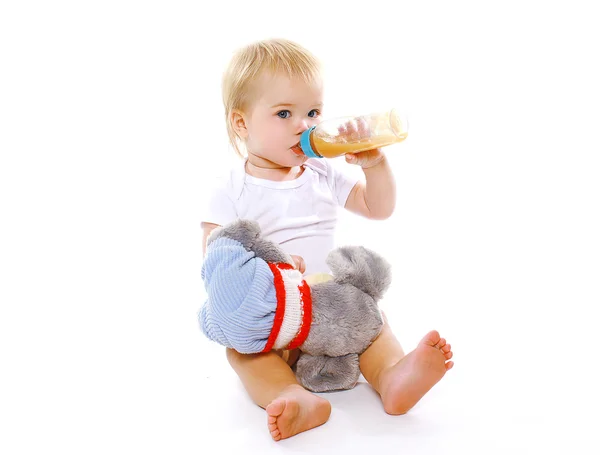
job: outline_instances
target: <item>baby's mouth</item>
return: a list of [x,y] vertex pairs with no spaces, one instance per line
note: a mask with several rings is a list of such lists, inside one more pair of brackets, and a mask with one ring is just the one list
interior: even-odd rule
[[294,145],[296,146],[291,147],[292,152],[296,154],[296,155],[300,157],[304,157],[305,155],[299,145],[300,144]]

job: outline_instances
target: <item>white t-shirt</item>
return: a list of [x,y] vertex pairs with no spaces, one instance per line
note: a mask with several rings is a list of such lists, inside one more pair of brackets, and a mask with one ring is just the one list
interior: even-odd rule
[[301,176],[294,180],[280,182],[261,179],[245,174],[245,159],[240,161],[225,178],[219,179],[208,196],[202,215],[203,222],[224,225],[237,219],[250,219],[258,222],[261,227],[263,236],[279,244],[287,253],[302,256],[306,264],[306,274],[331,272],[325,262],[328,253],[335,247],[334,236],[337,220],[338,207],[344,207],[349,194],[359,178],[348,173],[341,172],[329,159],[308,159],[304,166],[304,171]]

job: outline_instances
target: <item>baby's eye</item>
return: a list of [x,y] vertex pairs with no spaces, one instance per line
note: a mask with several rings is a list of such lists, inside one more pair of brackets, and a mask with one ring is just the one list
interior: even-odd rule
[[314,118],[318,117],[320,115],[320,111],[316,109],[314,109],[310,111],[308,115],[309,117]]
[[289,118],[291,116],[291,112],[288,110],[281,110],[283,111],[279,111],[277,114],[280,118],[285,119]]

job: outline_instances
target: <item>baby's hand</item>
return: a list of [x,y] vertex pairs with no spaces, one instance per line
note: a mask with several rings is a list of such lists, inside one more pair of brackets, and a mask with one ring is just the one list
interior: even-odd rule
[[378,148],[356,153],[350,153],[346,154],[346,161],[351,164],[360,165],[364,169],[372,167],[380,163],[386,157],[381,150]]
[[[338,128],[338,133],[350,141],[361,141],[369,138],[370,132],[368,124],[365,119],[359,118],[347,122]],[[366,151],[346,154],[346,161],[351,164],[359,165],[364,169],[372,167],[380,163],[384,158],[383,152],[379,149],[372,149]]]
[[298,270],[302,273],[304,273],[306,269],[304,260],[301,256],[291,255],[295,265],[295,268]]
[[366,120],[362,118],[356,118],[348,121],[338,127],[338,135],[344,140],[351,142],[359,142],[369,138],[370,136],[370,129],[368,124]]

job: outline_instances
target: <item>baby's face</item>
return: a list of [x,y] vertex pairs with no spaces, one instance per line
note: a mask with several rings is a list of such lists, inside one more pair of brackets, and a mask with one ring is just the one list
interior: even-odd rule
[[323,91],[321,79],[310,84],[300,80],[292,80],[282,75],[265,75],[258,84],[256,97],[246,117],[246,124],[248,135],[246,139],[246,145],[249,153],[256,155],[280,166],[291,167],[300,165],[308,159],[303,155],[291,149],[300,141],[300,136],[304,131],[320,122],[323,103]]

